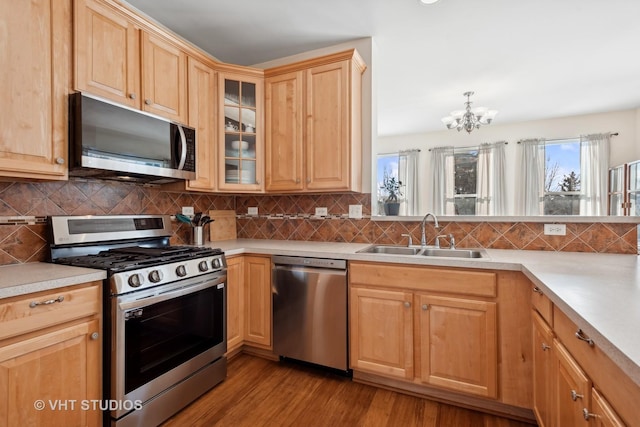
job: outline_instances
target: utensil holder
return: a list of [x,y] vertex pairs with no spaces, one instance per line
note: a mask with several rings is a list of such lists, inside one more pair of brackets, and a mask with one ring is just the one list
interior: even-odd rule
[[193,245],[200,246],[204,245],[204,241],[203,226],[194,226],[193,229]]

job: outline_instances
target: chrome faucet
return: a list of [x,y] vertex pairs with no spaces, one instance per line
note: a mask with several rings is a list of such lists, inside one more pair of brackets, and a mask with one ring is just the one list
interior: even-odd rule
[[422,248],[426,247],[426,242],[425,225],[428,218],[430,216],[433,218],[434,222],[434,226],[437,230],[439,228],[439,224],[437,218],[434,214],[430,213],[427,213],[423,218],[421,225],[421,246]]
[[435,243],[436,248],[441,248],[440,242],[440,238],[448,238],[449,240],[449,249],[455,250],[456,249],[455,244],[455,238],[452,233],[447,235],[440,235],[436,236],[436,245]]

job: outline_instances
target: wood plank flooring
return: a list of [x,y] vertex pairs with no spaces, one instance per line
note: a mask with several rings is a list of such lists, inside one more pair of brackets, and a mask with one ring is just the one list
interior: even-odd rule
[[366,426],[477,427],[531,427],[531,425],[460,408],[357,383],[329,372],[287,362],[280,363],[245,354],[241,354],[230,361],[226,380],[186,408],[165,422],[163,427],[200,426],[316,426],[320,427]]

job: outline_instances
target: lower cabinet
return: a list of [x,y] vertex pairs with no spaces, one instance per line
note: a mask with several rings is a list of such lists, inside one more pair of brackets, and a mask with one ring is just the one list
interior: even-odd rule
[[227,258],[227,349],[229,353],[239,349],[245,344],[265,350],[272,349],[271,259],[269,256],[259,256],[250,255],[231,257]]
[[[396,265],[385,265],[350,262],[350,364],[356,378],[359,372],[378,375],[412,384],[406,389],[416,392],[416,386],[427,386],[492,399],[498,398],[498,307],[496,295],[497,280],[496,273],[458,269],[442,269]],[[509,357],[505,354],[505,364],[511,363]],[[394,386],[403,386],[396,382]]]
[[[591,339],[560,310],[549,302],[544,304],[534,303],[532,311],[534,360],[533,402],[534,412],[540,427],[570,427],[575,426],[622,427],[626,425],[636,425],[639,419],[637,404],[640,400],[640,388],[636,385],[606,356],[600,350],[597,343]],[[540,290],[536,288],[538,303],[545,299]],[[552,322],[553,326],[546,322]]]
[[101,340],[99,315],[100,299],[99,285],[95,284],[88,287],[72,288],[0,300],[0,413],[0,426],[36,425],[101,426],[101,411],[91,405],[91,401],[99,401],[101,397]]

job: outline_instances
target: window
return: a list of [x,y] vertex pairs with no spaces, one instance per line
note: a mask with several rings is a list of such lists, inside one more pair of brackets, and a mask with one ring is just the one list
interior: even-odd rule
[[544,195],[543,202],[545,215],[580,215],[580,192],[581,178],[580,161],[581,147],[579,138],[569,140],[548,140],[545,145],[545,166]]
[[376,180],[377,186],[377,212],[381,215],[385,213],[384,207],[384,203],[388,195],[386,191],[382,189],[384,177],[386,175],[390,177],[394,177],[399,180],[398,176],[399,154],[397,153],[393,153],[389,154],[379,154],[377,157],[377,175]]
[[455,215],[476,215],[477,183],[478,149],[469,149],[467,150],[454,152],[454,180],[455,192],[454,197]]

